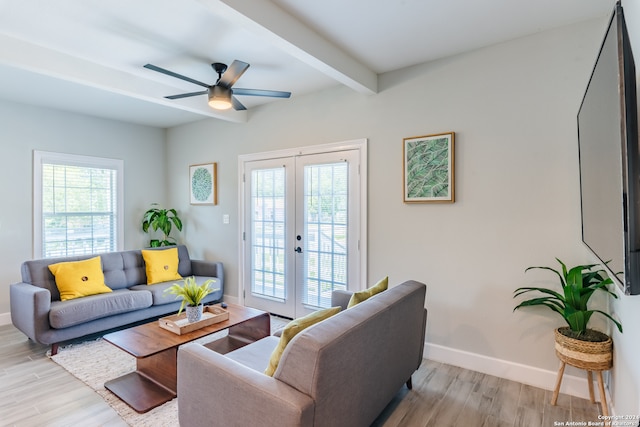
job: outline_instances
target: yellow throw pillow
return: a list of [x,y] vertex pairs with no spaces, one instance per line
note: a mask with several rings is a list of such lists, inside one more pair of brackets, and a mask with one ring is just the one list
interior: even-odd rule
[[175,280],[183,279],[178,272],[179,259],[177,248],[170,248],[172,249],[158,250],[142,250],[142,255],[145,262],[147,281],[148,285]]
[[365,290],[353,293],[349,301],[347,308],[351,308],[359,303],[364,301],[372,296],[385,290],[388,288],[388,276],[381,280],[374,286]]
[[280,359],[288,343],[299,333],[305,329],[340,312],[341,308],[340,306],[316,311],[308,315],[294,320],[288,323],[283,330],[278,344],[272,353],[265,374],[269,376],[273,376],[280,361]]
[[112,292],[112,289],[105,285],[100,256],[85,260],[70,262],[64,262],[48,265],[49,269],[55,277],[55,282],[60,294],[61,301],[69,300],[86,296]]

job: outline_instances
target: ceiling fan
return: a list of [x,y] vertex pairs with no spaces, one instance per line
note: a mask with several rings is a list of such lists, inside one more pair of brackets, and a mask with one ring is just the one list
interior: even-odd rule
[[208,96],[208,103],[212,108],[223,110],[228,109],[232,107],[236,110],[246,110],[246,108],[234,95],[263,96],[281,98],[289,98],[292,93],[288,92],[256,89],[232,88],[232,87],[248,68],[250,64],[238,60],[234,60],[230,67],[222,63],[214,63],[210,65],[219,76],[215,84],[210,85],[151,64],[144,65],[145,68],[187,81],[207,88],[208,90],[168,96],[164,98],[171,99],[176,99],[207,94]]

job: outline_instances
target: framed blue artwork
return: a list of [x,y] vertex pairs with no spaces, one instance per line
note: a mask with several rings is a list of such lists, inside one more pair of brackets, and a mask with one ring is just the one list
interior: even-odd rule
[[190,203],[194,205],[217,205],[218,201],[217,190],[217,163],[209,163],[205,164],[190,165],[189,169]]

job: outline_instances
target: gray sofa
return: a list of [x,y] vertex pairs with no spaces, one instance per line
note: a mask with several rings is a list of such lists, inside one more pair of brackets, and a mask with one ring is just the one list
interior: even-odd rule
[[180,427],[220,425],[229,427],[254,425],[279,427],[300,426],[356,427],[370,425],[404,385],[411,386],[411,375],[421,364],[425,337],[426,311],[424,307],[426,286],[420,282],[408,281],[372,297],[346,310],[349,294],[333,292],[333,305],[342,305],[344,310],[334,316],[312,326],[296,335],[286,347],[274,376],[270,377],[264,374],[271,353],[278,343],[279,338],[271,336],[224,355],[215,352],[198,343],[185,344],[178,352],[178,368],[177,389]]
[[[42,344],[52,345],[52,355],[57,353],[58,343],[178,311],[181,302],[170,294],[164,294],[164,290],[177,281],[147,285],[145,265],[140,249],[100,254],[106,284],[114,292],[61,301],[54,277],[47,265],[64,261],[76,261],[91,258],[97,255],[32,260],[24,262],[21,267],[22,282],[10,284],[10,303],[12,323],[32,340]],[[178,245],[179,262],[178,271],[182,277],[194,275],[199,283],[209,279],[215,279],[213,286],[220,289],[205,297],[204,303],[220,300],[223,294],[224,277],[222,263],[192,260],[185,245]]]

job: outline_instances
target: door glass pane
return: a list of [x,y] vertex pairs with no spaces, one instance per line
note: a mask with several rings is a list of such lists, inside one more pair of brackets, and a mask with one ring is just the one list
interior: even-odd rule
[[252,170],[251,203],[250,207],[252,228],[251,237],[252,259],[251,286],[251,292],[256,295],[283,300],[287,298],[285,286],[285,169],[281,168]]
[[303,292],[303,304],[316,307],[329,307],[331,302],[331,294],[333,290],[347,290],[347,234],[348,182],[348,162],[340,162],[331,164],[309,165],[304,167],[304,226],[305,258]]

